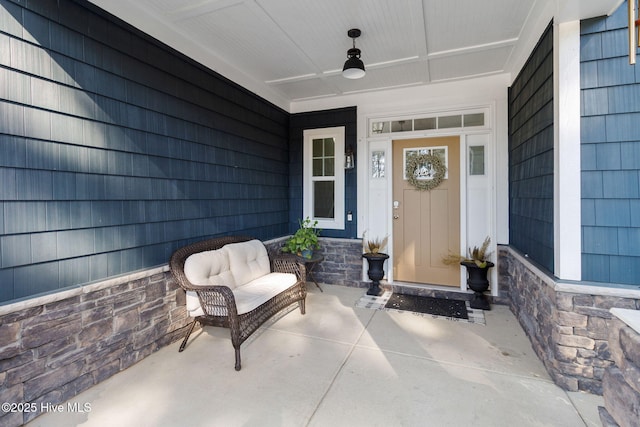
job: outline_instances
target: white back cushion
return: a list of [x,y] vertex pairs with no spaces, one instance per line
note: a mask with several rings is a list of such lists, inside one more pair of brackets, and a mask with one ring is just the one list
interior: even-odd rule
[[239,286],[246,284],[260,277],[270,273],[270,263],[267,251],[262,242],[258,240],[253,240],[245,242],[228,244],[221,248],[226,251],[229,261],[230,270],[235,279],[235,283]]
[[192,284],[198,286],[225,285],[234,288],[236,284],[233,274],[231,273],[228,255],[223,249],[200,252],[191,255],[185,260],[184,271],[187,278]]

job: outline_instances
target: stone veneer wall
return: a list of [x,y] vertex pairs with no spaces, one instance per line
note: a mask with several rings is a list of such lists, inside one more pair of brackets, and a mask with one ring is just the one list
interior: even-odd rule
[[0,307],[0,402],[26,404],[15,411],[0,412],[0,425],[9,427],[22,425],[40,414],[43,406],[60,404],[92,386],[127,368],[164,346],[182,337],[188,321],[185,306],[185,294],[178,287],[165,266],[83,287]]
[[319,282],[351,287],[364,287],[369,285],[363,281],[362,239],[357,239],[321,238],[321,252],[326,258],[316,266],[314,275]]
[[[603,380],[603,394],[605,407],[599,407],[601,420],[604,427],[637,427],[640,423],[640,335],[638,326],[633,329],[624,322],[615,317],[608,321],[609,336],[608,341],[612,357],[615,363],[606,369]],[[624,318],[624,310],[613,309],[614,314]]]
[[510,247],[500,246],[498,250],[499,283],[503,287],[507,287],[510,298],[510,306],[529,338],[535,351],[556,384],[568,391],[583,391],[601,395],[603,391],[602,381],[605,374],[605,370],[613,364],[613,359],[608,341],[607,323],[612,317],[610,309],[614,307],[632,309],[640,309],[640,290],[610,288],[557,282],[524,257]]
[[[324,260],[314,267],[313,274],[318,283],[324,283],[352,287],[365,287],[369,284],[363,281],[362,239],[356,239],[326,238],[320,237],[320,244],[321,248],[317,251],[324,256]],[[265,246],[271,251],[278,251],[286,241],[287,237],[265,242]],[[307,286],[309,290],[309,282]]]

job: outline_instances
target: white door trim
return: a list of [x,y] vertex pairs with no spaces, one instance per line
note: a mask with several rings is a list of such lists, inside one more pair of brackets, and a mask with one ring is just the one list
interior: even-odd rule
[[[467,214],[469,209],[468,196],[468,163],[467,158],[470,139],[484,137],[486,178],[485,189],[489,197],[487,201],[486,233],[491,239],[495,260],[496,236],[496,214],[495,205],[496,201],[495,168],[496,163],[495,112],[495,103],[479,107],[478,105],[452,110],[441,111],[435,113],[463,114],[471,110],[476,111],[480,108],[485,108],[485,126],[477,129],[472,128],[460,129],[443,129],[427,131],[417,131],[369,136],[368,129],[372,121],[404,117],[400,114],[383,116],[379,115],[364,116],[359,126],[359,131],[367,135],[360,139],[358,166],[359,183],[362,189],[362,207],[359,211],[359,235],[366,231],[368,237],[379,237],[390,236],[386,252],[391,256],[385,266],[386,278],[389,283],[394,283],[393,269],[388,267],[393,265],[393,181],[392,144],[393,140],[424,138],[439,136],[458,136],[460,140],[460,224],[460,247],[462,252],[466,252],[466,248],[478,243],[468,241],[469,235],[470,218]],[[384,179],[371,178],[371,156],[374,151],[381,151],[385,153],[386,174]],[[498,296],[497,275],[497,266],[491,273],[491,294]],[[461,268],[460,283],[460,291],[466,291],[466,272]],[[366,265],[363,265],[363,280],[367,280]],[[411,113],[412,117],[420,114]]]

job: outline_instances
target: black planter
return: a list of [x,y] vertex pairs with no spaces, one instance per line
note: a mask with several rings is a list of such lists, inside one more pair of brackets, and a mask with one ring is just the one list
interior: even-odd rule
[[361,256],[367,259],[368,263],[368,269],[367,273],[369,278],[372,282],[367,292],[367,295],[379,296],[381,292],[381,289],[379,285],[379,281],[384,277],[384,268],[383,268],[385,260],[389,258],[389,255],[382,253],[366,253]]
[[493,267],[494,263],[487,261],[486,266],[482,267],[478,266],[475,262],[464,261],[460,264],[465,266],[467,270],[467,284],[470,289],[474,291],[474,294],[470,302],[470,307],[475,309],[490,310],[491,308],[489,300],[485,294],[489,287],[488,272],[489,268]]

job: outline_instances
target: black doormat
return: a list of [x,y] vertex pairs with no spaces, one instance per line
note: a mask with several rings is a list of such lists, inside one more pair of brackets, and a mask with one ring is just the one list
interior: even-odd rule
[[393,293],[385,304],[385,308],[428,314],[439,316],[451,317],[461,319],[469,319],[465,301],[461,300],[436,298],[424,296],[419,296],[404,294],[399,294]]
[[[379,296],[371,296],[366,294],[362,295],[355,305],[355,307],[376,310],[381,310],[418,316],[422,317],[442,319],[458,322],[462,322],[486,325],[484,310],[471,308],[468,301],[452,299],[427,297],[428,296],[417,296],[401,294],[395,294],[388,290]],[[444,312],[444,314],[428,311],[433,307],[440,307],[440,313]],[[400,298],[402,302],[395,306],[393,301]],[[416,299],[423,301],[415,302]],[[410,299],[414,304],[409,303]]]

